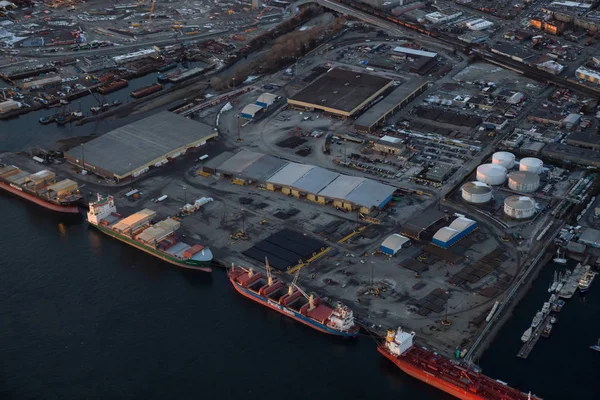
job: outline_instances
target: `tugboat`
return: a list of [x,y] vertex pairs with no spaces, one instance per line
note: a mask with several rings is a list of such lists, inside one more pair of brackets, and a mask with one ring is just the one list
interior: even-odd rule
[[58,125],[64,125],[71,122],[81,119],[84,117],[82,112],[78,111],[74,111],[66,114],[63,114],[55,120]]
[[565,302],[564,300],[558,300],[557,303],[552,306],[552,311],[556,312],[560,312],[561,311],[563,306],[564,306]]
[[123,103],[119,100],[116,100],[110,103],[103,103],[102,105],[98,106],[94,106],[90,107],[90,111],[95,114],[101,113],[113,107],[115,107],[120,105]]
[[61,114],[63,113],[56,113],[58,114],[53,114],[48,116],[40,117],[39,119],[39,123],[46,125],[56,121],[56,119],[63,115]]
[[553,327],[552,324],[547,324],[542,332],[541,336],[545,338],[546,338],[550,337],[552,330]]

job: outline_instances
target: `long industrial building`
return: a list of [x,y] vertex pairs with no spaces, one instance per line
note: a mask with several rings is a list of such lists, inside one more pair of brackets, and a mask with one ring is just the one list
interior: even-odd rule
[[287,100],[291,108],[307,110],[320,110],[337,117],[344,118],[352,116],[376,99],[393,84],[393,80],[375,75],[341,69],[332,69]]
[[404,107],[427,89],[429,81],[414,80],[401,85],[388,95],[364,113],[355,121],[354,126],[357,131],[366,133],[374,131],[377,127]]
[[65,159],[69,162],[97,175],[119,181],[131,176],[135,177],[147,171],[152,167],[157,167],[183,154],[189,149],[202,146],[210,139],[215,137],[217,133],[213,127],[199,122],[194,121],[167,111],[165,111],[116,129],[80,146],[74,148],[65,153]]
[[243,150],[225,160],[221,159],[219,165],[210,165],[202,170],[207,172],[230,178],[234,183],[241,184],[259,183],[265,185],[267,190],[280,191],[284,194],[306,199],[323,205],[330,204],[337,208],[349,211],[357,209],[362,213],[367,214],[377,208],[381,209],[391,200],[396,188],[370,179],[345,175],[319,167],[292,162],[265,154]]

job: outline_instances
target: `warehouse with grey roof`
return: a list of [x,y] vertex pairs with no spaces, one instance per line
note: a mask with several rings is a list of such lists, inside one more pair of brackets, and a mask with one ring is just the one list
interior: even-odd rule
[[225,160],[221,159],[221,165],[210,167],[216,174],[230,178],[239,184],[260,183],[264,185],[267,190],[276,191],[299,198],[303,198],[321,204],[331,204],[337,208],[350,211],[356,209],[365,214],[376,208],[383,208],[391,199],[396,188],[365,178],[361,178],[344,175],[324,168],[292,162],[272,156],[246,150],[242,150]]
[[164,111],[116,129],[105,134],[80,146],[74,148],[65,153],[65,159],[69,162],[102,177],[119,180],[132,176],[136,177],[152,168],[165,164],[170,159],[180,156],[190,149],[204,145],[206,141],[218,135],[215,128],[206,124],[194,121],[168,111]]

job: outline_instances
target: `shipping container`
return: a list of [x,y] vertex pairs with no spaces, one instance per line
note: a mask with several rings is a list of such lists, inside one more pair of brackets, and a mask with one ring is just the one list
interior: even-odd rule
[[184,257],[189,258],[190,258],[197,253],[204,249],[204,246],[199,244],[197,244],[184,251]]

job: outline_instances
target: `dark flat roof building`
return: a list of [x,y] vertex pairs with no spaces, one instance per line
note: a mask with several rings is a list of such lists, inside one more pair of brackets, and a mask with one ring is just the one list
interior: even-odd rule
[[576,164],[600,167],[600,152],[595,151],[574,146],[554,143],[548,143],[542,151],[542,154],[550,158],[563,161],[564,160],[568,160]]
[[572,145],[589,148],[596,150],[600,150],[600,135],[594,133],[574,132],[569,135],[566,140],[567,144]]
[[343,118],[351,116],[377,97],[394,83],[391,79],[359,72],[341,69],[332,69],[323,75],[298,93],[288,99],[288,104],[294,107],[305,109],[314,109],[323,111]]

